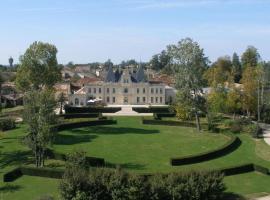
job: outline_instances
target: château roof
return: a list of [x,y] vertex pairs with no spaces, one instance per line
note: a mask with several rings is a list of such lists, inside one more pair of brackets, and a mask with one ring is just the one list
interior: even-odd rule
[[107,82],[116,82],[115,75],[113,71],[112,66],[110,66],[105,80]]

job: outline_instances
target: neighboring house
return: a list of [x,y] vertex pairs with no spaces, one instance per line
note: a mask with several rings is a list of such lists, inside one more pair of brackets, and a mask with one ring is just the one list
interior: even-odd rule
[[2,84],[1,93],[1,103],[3,107],[11,107],[19,105],[23,105],[23,94],[17,91],[15,87],[15,84],[10,82],[5,82],[7,83]]
[[[134,69],[126,68],[121,71],[118,69],[114,72],[111,66],[106,74],[106,77],[104,81],[99,80],[87,79],[83,79],[81,84],[82,88],[74,92],[69,94],[69,104],[76,106],[85,106],[94,99],[103,101],[103,103],[120,105],[124,104],[141,105],[147,104],[158,105],[163,105],[170,102],[175,96],[175,90],[162,82],[158,81],[148,81],[145,74],[142,66],[140,66],[137,71],[134,72]],[[88,80],[89,82],[85,81]]]

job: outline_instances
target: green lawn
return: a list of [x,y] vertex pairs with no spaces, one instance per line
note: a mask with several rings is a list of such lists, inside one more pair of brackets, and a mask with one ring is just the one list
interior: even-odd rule
[[[240,134],[239,137],[242,142],[241,146],[235,151],[228,155],[213,160],[192,165],[173,167],[169,166],[169,158],[172,156],[179,156],[188,155],[192,153],[197,153],[218,147],[226,142],[226,138],[222,135],[218,134],[207,134],[209,133],[198,134],[195,129],[182,127],[141,125],[141,118],[127,117],[119,117],[117,125],[84,128],[65,131],[61,132],[57,138],[54,147],[57,151],[65,152],[69,152],[77,148],[87,151],[87,155],[104,157],[108,161],[113,164],[122,164],[126,169],[137,172],[174,171],[182,171],[194,169],[213,169],[246,163],[253,162],[264,166],[270,168],[270,148],[262,139],[256,140],[245,134]],[[21,164],[29,164],[33,162],[31,158],[31,152],[22,144],[20,139],[28,133],[25,125],[20,125],[14,130],[0,134],[0,200],[10,199],[14,200],[23,199],[35,199],[46,194],[50,194],[58,199],[58,180],[36,177],[24,176],[11,183],[7,184],[2,182],[2,175],[8,171]],[[270,177],[256,173],[248,173],[240,175],[227,177],[225,179],[228,192],[232,192],[241,195],[250,195],[256,193],[270,193]],[[46,161],[48,166],[53,161]]]
[[175,169],[170,165],[170,158],[195,154],[217,148],[225,143],[230,139],[226,136],[220,134],[206,133],[208,132],[198,133],[195,129],[182,127],[142,125],[141,118],[134,118],[118,117],[116,125],[89,127],[64,131],[60,132],[55,142],[54,149],[58,152],[66,153],[74,151],[74,149],[79,149],[85,151],[89,156],[102,157],[108,162],[112,164],[120,164],[124,169],[140,172],[167,172]]

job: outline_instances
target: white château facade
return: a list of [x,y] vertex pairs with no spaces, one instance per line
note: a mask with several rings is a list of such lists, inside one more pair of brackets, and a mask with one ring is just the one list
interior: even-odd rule
[[86,85],[82,88],[74,93],[69,95],[69,104],[75,106],[86,106],[90,100],[96,99],[102,101],[107,104],[116,105],[143,105],[147,104],[154,105],[163,105],[169,102],[174,98],[175,94],[174,89],[160,82],[155,82],[147,81],[144,72],[143,67],[140,66],[137,72],[134,73],[128,69],[124,69],[121,73],[118,69],[115,73],[110,66],[105,81],[100,81],[96,82]]

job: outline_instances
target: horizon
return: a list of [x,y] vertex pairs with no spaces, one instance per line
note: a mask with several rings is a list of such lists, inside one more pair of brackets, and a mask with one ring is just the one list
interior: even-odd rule
[[34,41],[48,42],[55,45],[58,50],[58,63],[65,64],[71,61],[80,64],[95,62],[104,62],[110,58],[115,65],[123,60],[133,59],[145,62],[150,60],[153,55],[161,52],[170,44],[175,44],[183,38],[190,37],[204,49],[205,56],[213,62],[219,57],[230,56],[235,52],[240,56],[250,44],[257,48],[263,60],[269,61],[270,43],[270,16],[268,12],[270,8],[270,1],[266,0],[192,0],[188,2],[181,0],[114,0],[108,1],[102,0],[98,2],[81,0],[77,1],[73,0],[47,0],[40,2],[30,0],[26,2],[22,0],[12,0],[7,2],[2,2],[0,17],[7,19],[2,22],[2,31],[0,35],[0,41],[2,45],[0,52],[0,64],[8,65],[8,60],[10,56],[14,58],[14,63],[18,63],[18,59]]

